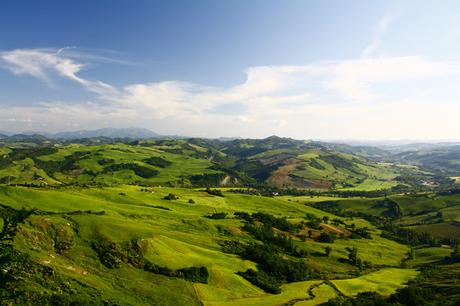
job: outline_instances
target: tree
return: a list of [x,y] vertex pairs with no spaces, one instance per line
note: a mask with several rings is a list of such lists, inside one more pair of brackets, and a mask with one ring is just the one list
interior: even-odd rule
[[169,193],[168,195],[163,198],[163,199],[168,200],[176,200],[180,198],[178,197],[174,194],[173,193]]
[[322,217],[323,223],[328,224],[329,218],[328,216],[324,216],[323,219]]
[[333,236],[325,232],[322,232],[318,238],[319,243],[320,242],[327,243],[333,243],[334,241],[334,240]]
[[325,249],[325,253],[326,257],[329,257],[332,251],[332,248],[329,246],[328,245]]
[[356,247],[350,248],[347,247],[347,251],[349,252],[348,257],[349,260],[353,265],[357,265],[358,263],[358,249]]
[[454,249],[451,254],[451,259],[455,260],[456,261],[460,261],[460,245],[457,245]]
[[308,237],[311,238],[312,238],[312,234],[313,234],[312,230],[308,230]]
[[415,253],[413,248],[411,247],[409,252],[408,254],[408,258],[409,260],[413,260],[415,257]]

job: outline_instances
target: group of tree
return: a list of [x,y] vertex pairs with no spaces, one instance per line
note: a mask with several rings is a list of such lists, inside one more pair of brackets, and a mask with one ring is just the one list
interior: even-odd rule
[[372,266],[371,262],[364,260],[361,259],[358,255],[358,249],[355,247],[349,248],[351,247],[347,247],[346,249],[348,253],[348,259],[349,263],[359,268],[360,271],[367,268],[371,268]]
[[153,169],[140,165],[136,163],[123,163],[119,164],[113,164],[105,167],[104,170],[105,173],[110,172],[112,172],[124,170],[131,170],[138,176],[146,179],[151,178],[156,176],[159,172],[158,170]]
[[239,254],[242,258],[256,262],[258,270],[256,271],[252,269],[243,272],[239,272],[239,274],[251,282],[265,291],[271,293],[281,293],[280,285],[287,282],[287,283],[307,280],[311,278],[313,272],[304,261],[291,259],[279,253],[279,249],[272,245],[268,244],[256,244],[254,243],[244,246]]
[[172,193],[170,193],[163,198],[163,199],[168,200],[176,200],[180,198],[176,195]]
[[286,235],[281,233],[276,233],[270,225],[265,224],[261,225],[251,224],[248,223],[243,226],[243,230],[249,233],[256,239],[261,241],[265,244],[270,245],[279,249],[285,253],[289,254],[296,257],[304,257],[308,254],[306,251],[298,248],[294,243],[292,237]]
[[154,156],[155,157],[150,157],[146,159],[145,159],[142,161],[148,164],[161,168],[165,168],[171,165],[173,163],[170,161],[160,157]]
[[385,238],[393,240],[403,244],[414,246],[422,245],[435,246],[439,246],[439,241],[435,238],[429,233],[423,232],[419,232],[406,228],[404,228],[391,222],[388,222],[381,226],[382,231],[381,236]]
[[207,191],[205,192],[211,195],[222,197],[224,197],[224,195],[220,189],[212,189],[208,187],[205,191]]
[[209,273],[206,267],[192,267],[175,270],[165,267],[157,265],[148,260],[144,257],[143,250],[139,243],[136,239],[123,243],[117,243],[101,237],[99,240],[93,242],[91,245],[93,249],[97,254],[102,264],[111,269],[120,268],[124,264],[129,264],[135,267],[151,273],[159,274],[171,277],[182,278],[186,280],[194,282],[207,283],[208,281]]
[[213,213],[209,215],[205,216],[206,218],[218,220],[216,219],[225,219],[227,215],[227,213],[221,212],[217,212]]

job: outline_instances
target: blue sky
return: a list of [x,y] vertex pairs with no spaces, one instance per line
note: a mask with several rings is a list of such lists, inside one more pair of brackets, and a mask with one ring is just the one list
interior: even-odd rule
[[159,133],[211,137],[228,136],[263,137],[274,134],[306,139],[458,139],[457,115],[460,111],[460,3],[455,1],[126,1],[4,1],[0,2],[0,130],[17,132],[34,130],[47,132],[108,127],[146,127]]

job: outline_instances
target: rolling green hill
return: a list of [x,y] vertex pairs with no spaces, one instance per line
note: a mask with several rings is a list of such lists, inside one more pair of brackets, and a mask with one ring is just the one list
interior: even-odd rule
[[242,140],[224,141],[200,139],[176,140],[137,140],[103,144],[97,143],[62,143],[56,142],[31,145],[23,142],[14,142],[1,147],[0,156],[0,183],[38,186],[43,185],[95,185],[132,184],[148,186],[235,186],[264,185],[279,188],[286,188],[369,191],[418,186],[429,188],[447,180],[415,167],[377,161],[358,154],[351,154],[350,147],[327,145],[320,143],[281,138],[273,136],[262,140]]
[[4,156],[4,160],[0,175],[0,182],[12,184],[56,185],[63,184],[99,184],[108,185],[112,184],[171,185],[179,184],[183,186],[190,185],[204,176],[208,175],[216,181],[211,183],[218,184],[225,176],[224,172],[212,169],[213,163],[207,159],[200,156],[202,148],[189,146],[185,147],[184,143],[179,142],[172,144],[160,144],[155,146],[145,145],[132,145],[120,143],[113,145],[109,144],[89,146],[77,144],[29,149],[13,148],[9,150],[9,154]]
[[[351,299],[367,298],[368,291],[374,292],[372,297],[392,301],[408,290],[425,290],[429,278],[452,289],[435,288],[453,302],[460,294],[449,278],[457,273],[457,247],[460,234],[460,196],[454,185],[440,184],[449,179],[413,166],[379,161],[376,156],[365,156],[369,149],[354,151],[348,147],[274,137],[260,140],[239,139],[230,141],[195,139],[136,140],[99,143],[93,139],[70,143],[57,141],[46,143],[23,138],[0,146],[0,305],[69,305],[316,305],[327,303],[346,303]],[[452,268],[445,276],[427,271],[427,267],[434,265],[443,271]]]
[[[171,188],[144,188],[133,186],[122,186],[114,188],[68,188],[56,190],[49,190],[0,186],[1,213],[3,225],[0,258],[10,257],[9,264],[0,263],[9,272],[1,291],[3,300],[15,303],[49,301],[53,299],[65,302],[78,298],[83,303],[101,303],[131,305],[172,304],[179,305],[270,305],[299,302],[315,305],[341,294],[353,295],[370,289],[385,295],[392,293],[418,274],[414,269],[400,269],[400,263],[407,255],[408,247],[381,237],[374,227],[364,220],[354,220],[355,224],[369,227],[372,237],[368,239],[348,239],[350,221],[304,205],[284,200],[227,193],[222,197],[198,190]],[[279,294],[265,293],[262,285],[238,274],[249,269],[264,269],[262,263],[232,249],[252,245],[276,246],[283,257],[267,254],[280,263],[291,264],[302,261],[309,274],[297,281],[283,280],[269,275],[269,280],[280,284]],[[297,251],[290,251],[277,240],[256,236],[244,226],[252,223],[241,218],[238,212],[252,214],[259,224],[272,224],[278,233],[275,237],[287,237]],[[306,221],[326,217],[342,220],[343,224],[313,226],[311,238],[302,236],[309,226]],[[364,267],[358,268],[348,257],[349,249],[356,247],[359,257],[366,259]],[[343,237],[337,236],[334,242],[322,243],[319,233],[346,232]],[[224,218],[207,218],[217,212],[224,213]],[[165,200],[171,192],[177,196],[176,200]],[[323,253],[328,246],[332,249],[327,257]],[[334,279],[332,284],[323,280]],[[5,239],[12,236],[12,243]]]
[[350,198],[346,199],[324,198],[316,198],[312,199],[308,197],[299,198],[302,203],[321,209],[338,213],[342,215],[356,215],[383,218],[391,220],[400,226],[421,233],[428,233],[436,239],[446,242],[451,239],[457,239],[460,235],[460,194],[456,191],[450,193],[436,192],[416,194],[398,195],[391,195],[386,198]]

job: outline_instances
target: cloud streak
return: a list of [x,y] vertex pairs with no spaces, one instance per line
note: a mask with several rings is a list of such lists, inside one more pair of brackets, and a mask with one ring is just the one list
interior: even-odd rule
[[70,57],[65,55],[66,48],[56,50],[52,49],[18,49],[4,52],[0,52],[0,59],[4,67],[17,75],[27,75],[32,76],[44,82],[49,86],[54,86],[52,79],[52,73],[66,78],[83,86],[89,91],[101,95],[109,95],[116,92],[115,88],[103,82],[89,80],[79,77],[78,73],[88,65],[77,62]]
[[382,40],[384,35],[392,22],[398,17],[396,13],[387,11],[374,26],[372,30],[372,39],[370,43],[365,47],[362,53],[362,57],[366,58],[374,55],[378,51],[381,46]]

